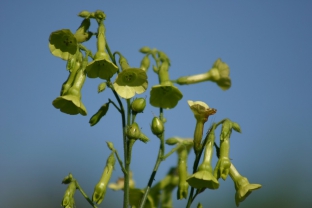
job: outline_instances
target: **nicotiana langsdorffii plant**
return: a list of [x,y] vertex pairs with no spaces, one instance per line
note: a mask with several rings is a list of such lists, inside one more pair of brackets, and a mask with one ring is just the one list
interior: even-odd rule
[[[207,81],[215,82],[223,90],[227,90],[231,87],[230,70],[227,64],[220,59],[216,60],[211,69],[202,74],[181,77],[172,81],[169,76],[170,58],[163,52],[154,48],[142,47],[140,51],[143,57],[139,67],[129,66],[126,58],[118,51],[112,53],[106,39],[104,21],[106,17],[103,11],[98,10],[94,12],[82,11],[77,15],[83,19],[81,24],[75,33],[67,29],[58,30],[51,33],[49,39],[49,49],[53,55],[67,61],[66,68],[69,73],[67,80],[63,83],[60,94],[52,103],[54,107],[67,114],[72,115],[80,114],[86,116],[87,110],[82,101],[81,90],[87,77],[92,79],[98,78],[104,81],[98,86],[98,93],[108,90],[113,91],[114,98],[110,99],[100,107],[96,113],[92,115],[89,122],[91,126],[95,125],[106,115],[110,106],[116,108],[121,117],[122,133],[120,140],[124,146],[122,158],[111,142],[107,142],[108,149],[111,153],[107,159],[102,175],[95,187],[92,197],[88,196],[71,173],[63,179],[62,183],[68,184],[61,205],[66,208],[75,207],[74,195],[76,190],[79,190],[92,207],[96,207],[104,201],[107,188],[117,191],[121,189],[124,193],[123,208],[134,207],[146,208],[163,207],[173,207],[172,202],[173,197],[185,201],[186,207],[190,207],[196,197],[207,189],[215,190],[220,188],[219,179],[227,180],[229,174],[236,190],[235,201],[237,207],[254,190],[261,188],[261,184],[250,184],[247,178],[241,175],[234,166],[229,157],[231,131],[242,133],[239,124],[227,118],[212,124],[205,136],[203,133],[205,124],[210,116],[218,111],[201,101],[188,101],[189,106],[195,117],[195,128],[193,138],[183,138],[173,137],[165,140],[166,121],[163,109],[174,109],[184,95],[175,85],[187,85]],[[155,116],[151,122],[151,132],[159,139],[160,145],[154,169],[150,171],[150,177],[146,187],[136,188],[130,167],[132,147],[137,141],[147,143],[150,139],[141,130],[139,125],[136,121],[136,116],[143,113],[147,103],[145,97],[135,98],[134,96],[144,93],[148,88],[148,71],[151,59],[154,61],[153,72],[158,76],[159,84],[150,87],[149,104],[159,109],[159,117]],[[177,166],[168,168],[168,174],[159,182],[153,184],[154,178],[161,163],[175,151],[178,156]],[[115,167],[116,158],[124,176],[114,183],[109,183]],[[94,54],[84,46],[83,42],[91,40],[96,38],[97,50]],[[193,171],[190,175],[187,170],[188,156],[193,149],[195,156],[193,163]],[[221,125],[221,131],[219,142],[215,142],[215,130]],[[96,33],[88,30],[92,21],[96,22],[98,26]],[[218,158],[217,164],[213,167],[211,163],[214,149]],[[165,154],[165,144],[174,146],[169,152]],[[199,202],[198,207],[203,207]]]

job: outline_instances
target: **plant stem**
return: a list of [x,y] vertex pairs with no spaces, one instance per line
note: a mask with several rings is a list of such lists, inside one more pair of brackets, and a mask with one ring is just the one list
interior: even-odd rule
[[[153,171],[151,175],[146,189],[140,204],[139,208],[143,208],[149,192],[151,188],[153,182],[159,166],[162,161],[163,156],[165,151],[164,138],[164,132],[158,137],[160,140],[160,145],[158,154],[155,166],[154,167]],[[164,109],[160,108],[160,120],[163,120],[163,110]]]
[[78,180],[75,180],[77,189],[79,190],[84,197],[89,203],[93,208],[97,208],[98,207],[94,205],[92,201],[83,190],[80,186],[78,182],[76,181]]

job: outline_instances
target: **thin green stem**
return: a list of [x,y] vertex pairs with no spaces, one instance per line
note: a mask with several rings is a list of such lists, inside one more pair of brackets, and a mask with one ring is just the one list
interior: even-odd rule
[[98,207],[94,205],[92,201],[83,190],[79,184],[77,180],[75,180],[77,189],[79,190],[84,197],[89,203],[92,207],[96,208]]
[[162,157],[162,161],[163,161],[172,154],[176,151],[183,145],[185,144],[178,143],[180,144],[176,145],[177,146],[172,149],[172,150]]
[[124,168],[123,163],[120,157],[119,156],[119,155],[116,149],[113,150],[116,156],[120,166],[124,174],[127,173],[125,167]]
[[121,113],[121,111],[117,105],[111,100],[109,98],[109,103],[112,103],[117,110]]
[[[151,188],[153,182],[159,166],[162,161],[163,156],[165,151],[164,132],[162,134],[157,137],[160,139],[160,145],[158,154],[156,162],[152,173],[148,182],[148,184],[144,194],[141,200],[141,204],[140,204],[139,208],[143,208],[149,192]],[[159,115],[160,120],[163,120],[163,110],[164,109],[160,108],[160,117]]]

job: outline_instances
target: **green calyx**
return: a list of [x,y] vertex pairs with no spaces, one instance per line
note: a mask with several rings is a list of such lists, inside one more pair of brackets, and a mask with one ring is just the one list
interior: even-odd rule
[[98,111],[97,113],[96,113],[91,117],[89,122],[91,126],[93,126],[97,124],[103,116],[105,116],[109,108],[109,103],[110,102],[106,103],[103,105],[101,107]]
[[105,39],[105,28],[103,22],[100,22],[99,25],[98,29],[97,44],[98,51],[96,53],[94,57],[94,60],[88,64],[86,69],[88,78],[96,78],[98,77],[105,80],[110,80],[111,77],[118,71],[118,67],[113,63],[111,61],[108,54],[105,51],[106,40]]
[[148,137],[141,132],[139,127],[137,123],[134,122],[134,123],[127,127],[127,130],[126,135],[127,135],[129,139],[133,139],[136,140],[138,139],[143,142],[146,143],[149,141]]
[[111,177],[111,175],[113,171],[115,163],[116,160],[114,156],[114,152],[112,152],[108,158],[102,175],[99,182],[96,185],[92,196],[92,200],[98,204],[100,204],[103,200],[104,199],[108,183]]
[[131,107],[132,111],[136,113],[142,113],[146,106],[146,99],[144,98],[139,98],[135,99],[133,102],[132,100]]
[[152,121],[151,128],[153,134],[157,136],[161,135],[164,131],[164,127],[163,123],[158,117],[154,117]]

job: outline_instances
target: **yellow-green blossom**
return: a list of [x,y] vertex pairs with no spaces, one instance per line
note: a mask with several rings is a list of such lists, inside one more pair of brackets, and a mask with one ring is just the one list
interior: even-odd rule
[[254,190],[260,189],[262,186],[259,184],[250,184],[247,178],[240,175],[236,168],[235,168],[233,164],[232,164],[230,168],[230,173],[229,171],[230,176],[234,182],[235,187],[236,191],[235,198],[236,206],[239,206],[239,203],[245,200],[252,192]]
[[105,28],[103,22],[99,22],[98,30],[97,43],[97,48],[98,50],[95,55],[93,61],[89,63],[86,69],[88,78],[96,78],[98,77],[102,79],[108,80],[117,72],[118,68],[115,64],[111,62],[109,55],[105,52],[105,47],[106,43],[105,36]]
[[220,60],[222,59],[217,59],[210,70],[208,72],[201,74],[180,77],[180,78],[174,81],[178,84],[182,85],[189,84],[193,84],[206,81],[211,81],[217,83],[217,84],[222,90],[226,90],[230,88],[231,86],[231,80],[229,76],[230,71],[229,66],[225,63]]

